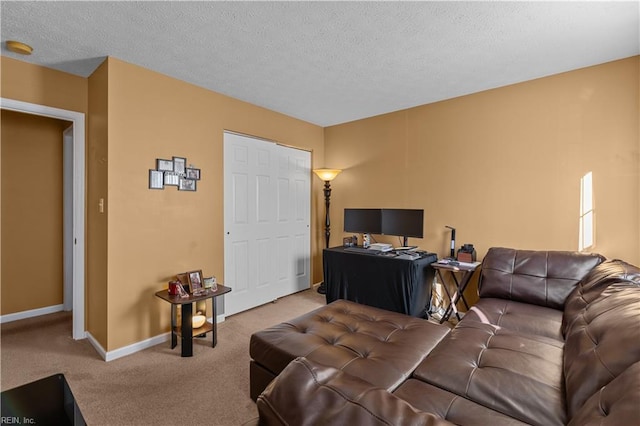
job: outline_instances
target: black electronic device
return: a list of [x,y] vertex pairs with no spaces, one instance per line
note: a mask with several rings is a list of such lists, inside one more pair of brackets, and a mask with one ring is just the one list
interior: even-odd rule
[[447,225],[445,227],[451,230],[451,234],[450,253],[450,258],[453,259],[455,255],[455,246],[456,230],[455,228]]
[[344,213],[344,232],[352,232],[366,234],[382,234],[381,226],[381,222],[382,209],[360,208],[345,208]]
[[381,234],[399,236],[403,238],[403,246],[408,246],[408,237],[423,238],[424,210],[420,209],[382,209],[382,217]]
[[403,245],[408,246],[408,237],[423,238],[424,210],[420,209],[360,209],[346,208],[344,211],[344,231],[368,234],[374,234],[398,236],[403,238]]

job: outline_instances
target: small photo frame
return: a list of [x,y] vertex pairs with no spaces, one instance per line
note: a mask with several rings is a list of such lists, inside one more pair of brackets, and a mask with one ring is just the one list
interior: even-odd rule
[[200,169],[192,168],[187,167],[189,168],[186,168],[185,177],[188,179],[196,180],[200,180]]
[[191,292],[189,281],[189,274],[187,273],[180,273],[176,275],[176,277],[183,287],[187,293]]
[[164,172],[164,185],[171,186],[178,186],[180,178],[178,174],[174,172]]
[[196,181],[192,179],[182,178],[180,178],[179,181],[178,190],[185,191],[196,191]]
[[173,172],[174,170],[174,163],[172,160],[162,159],[157,159],[156,162],[156,167],[157,171],[166,171]]
[[182,157],[175,157],[174,155],[173,160],[173,167],[172,171],[179,174],[183,174],[185,173],[186,165],[186,158]]
[[162,171],[154,170],[149,170],[149,189],[164,189],[164,184],[163,173]]
[[194,270],[196,271],[191,271],[187,273],[191,291],[191,293],[198,293],[204,290],[203,281],[202,270]]

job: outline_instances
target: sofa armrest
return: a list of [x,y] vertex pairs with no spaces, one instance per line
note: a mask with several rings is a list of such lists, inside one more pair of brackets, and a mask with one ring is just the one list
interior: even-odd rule
[[483,260],[482,271],[478,286],[480,298],[499,298],[543,306],[555,309],[562,310],[566,299],[579,281],[593,268],[604,261],[604,257],[596,254],[562,251],[541,251],[519,250],[507,248],[490,248]]
[[297,358],[288,365],[257,399],[257,404],[261,425],[309,425],[332,424],[357,425],[395,425],[401,423],[405,425],[419,425],[448,426],[453,424],[437,416],[417,410],[407,402],[398,398],[384,389],[375,387],[368,382],[337,369],[319,364],[303,358]]

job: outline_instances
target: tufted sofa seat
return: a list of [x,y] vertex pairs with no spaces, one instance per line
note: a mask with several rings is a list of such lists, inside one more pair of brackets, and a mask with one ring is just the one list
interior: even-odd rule
[[392,391],[411,375],[424,356],[448,334],[450,328],[416,318],[343,300],[337,301],[289,321],[252,334],[250,341],[250,357],[251,397],[255,400],[268,384],[294,359],[301,356],[324,365],[332,366],[388,390]]
[[[375,363],[363,362],[358,369],[349,369],[349,352],[372,355],[364,349],[371,348],[356,323],[382,320],[385,315],[374,308],[352,306],[351,302],[341,302],[347,312],[339,320],[340,328],[358,331],[351,335],[348,346],[321,343],[318,347],[306,346],[301,339],[276,333],[278,341],[269,339],[267,330],[259,333],[282,351],[291,352],[291,346],[301,358],[288,363],[257,398],[261,424],[377,424],[542,425],[635,425],[640,417],[640,269],[621,260],[607,260],[600,255],[552,251],[531,251],[492,247],[484,258],[479,283],[479,300],[450,333],[438,326],[412,328],[412,337],[397,342],[384,352],[375,352]],[[264,346],[252,348],[252,357],[266,364]],[[331,304],[310,313],[316,318],[336,308]],[[289,339],[296,340],[298,345],[278,344]],[[406,362],[398,362],[396,358],[407,352]],[[409,318],[416,323],[430,324],[425,320]],[[366,330],[376,328],[376,324],[368,324]],[[401,324],[400,319],[393,317],[394,324]],[[281,333],[284,325],[273,327]],[[386,356],[392,368],[385,367]],[[293,336],[301,333],[289,329]]]

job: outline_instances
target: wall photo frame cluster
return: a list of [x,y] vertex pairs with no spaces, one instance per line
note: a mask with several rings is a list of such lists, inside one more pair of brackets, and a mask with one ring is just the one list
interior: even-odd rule
[[201,170],[191,165],[187,166],[187,159],[184,157],[178,157],[174,156],[171,160],[158,158],[156,161],[156,169],[149,169],[149,189],[163,189],[167,186],[175,186],[181,191],[197,191],[197,182],[201,177]]

